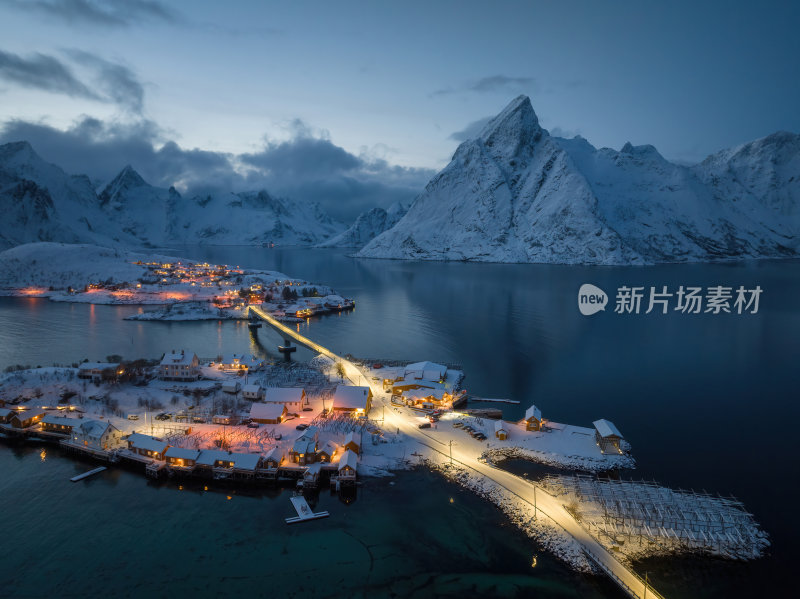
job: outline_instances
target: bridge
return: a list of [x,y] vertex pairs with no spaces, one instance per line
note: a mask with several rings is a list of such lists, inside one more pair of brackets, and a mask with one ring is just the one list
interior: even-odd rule
[[548,518],[578,543],[588,558],[629,596],[635,599],[664,599],[661,595],[646,581],[599,543],[565,508],[560,500],[535,483],[479,461],[478,457],[452,447],[418,428],[416,424],[393,412],[386,398],[381,384],[374,383],[352,362],[334,353],[281,323],[259,307],[249,305],[249,313],[253,314],[282,336],[286,346],[290,346],[292,341],[315,352],[326,356],[343,366],[346,377],[356,386],[361,381],[367,381],[376,400],[373,404],[373,411],[380,405],[391,409],[385,411],[386,421],[426,448],[454,461],[493,482],[534,508],[534,513]]
[[286,360],[290,359],[292,353],[296,351],[296,347],[292,345],[292,341],[317,353],[325,355],[336,361],[341,360],[337,355],[288,327],[270,315],[260,307],[249,305],[247,314],[251,319],[251,328],[260,325],[262,321],[280,335],[284,341],[284,345],[278,347],[278,349],[284,356]]

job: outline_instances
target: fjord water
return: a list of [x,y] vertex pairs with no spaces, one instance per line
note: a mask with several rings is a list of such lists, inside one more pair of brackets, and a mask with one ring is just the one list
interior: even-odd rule
[[[520,406],[502,405],[507,419],[519,418],[527,405],[535,401],[548,419],[589,426],[595,418],[611,418],[631,443],[639,469],[627,475],[654,479],[674,487],[701,489],[738,496],[770,535],[773,543],[767,558],[743,564],[705,558],[649,560],[639,566],[668,597],[735,597],[788,587],[800,529],[794,516],[791,491],[798,478],[796,430],[800,410],[796,401],[800,378],[796,365],[800,335],[800,262],[770,261],[703,265],[669,265],[633,268],[412,262],[355,260],[341,250],[273,249],[225,247],[183,247],[172,252],[185,257],[273,270],[332,286],[358,303],[352,313],[326,316],[298,325],[308,336],[338,352],[361,357],[452,362],[463,364],[468,391],[479,396],[520,399]],[[0,300],[0,367],[16,363],[38,365],[104,358],[108,354],[157,357],[167,349],[183,347],[209,357],[228,351],[253,351],[274,355],[278,339],[263,328],[254,339],[243,322],[166,323],[125,321],[121,318],[142,309],[134,306],[92,306],[25,299]],[[758,314],[614,314],[615,291],[623,285],[675,289],[683,286],[760,286],[763,290]],[[370,488],[388,488],[370,480],[365,498],[346,508],[346,518],[360,519],[361,510],[374,510],[373,502],[389,501],[393,506],[381,515],[381,527],[407,516],[439,527],[448,515],[416,504],[400,505]],[[581,316],[577,306],[577,289],[588,282],[607,292],[613,305],[593,316]],[[80,519],[87,502],[112,502],[103,477],[84,499],[59,501],[60,516]],[[24,473],[4,486],[0,506],[25,520],[41,512],[14,498],[16,485],[27,485]],[[225,507],[199,499],[196,509],[207,517],[208,544],[225,531]],[[490,504],[475,499],[466,528],[488,525],[487,517],[502,521]],[[403,484],[434,496],[447,486],[438,478],[415,474]],[[133,477],[130,494],[147,502],[172,494]],[[260,499],[242,513],[285,510],[285,502]],[[543,568],[516,573],[556,579],[564,573],[549,562]],[[219,536],[229,551],[248,553],[249,541]],[[267,534],[284,534],[277,513],[258,526]],[[158,511],[159,523],[175,516],[181,502],[166,501]],[[470,531],[454,531],[450,557],[469,554],[456,540]],[[132,562],[145,563],[147,550],[125,545]],[[102,526],[86,533],[106,542]],[[530,541],[517,538],[515,547],[534,547]]]

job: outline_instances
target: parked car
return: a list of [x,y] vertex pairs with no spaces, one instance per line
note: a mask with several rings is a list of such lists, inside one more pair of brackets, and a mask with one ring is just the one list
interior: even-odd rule
[[259,428],[259,423],[255,422],[250,422],[246,424],[248,428]]
[[305,407],[304,406],[303,411],[313,411],[313,408],[311,407]]
[[309,425],[307,424],[300,424],[295,427],[297,431],[298,430],[302,431],[307,429]]
[[429,422],[425,422],[420,424],[417,426],[421,429],[431,428],[431,423]]
[[139,420],[139,416],[135,414],[129,414],[127,418],[129,419],[127,420],[133,420],[131,421]]
[[464,423],[460,422],[455,422],[453,425],[454,428],[462,428],[464,427]]

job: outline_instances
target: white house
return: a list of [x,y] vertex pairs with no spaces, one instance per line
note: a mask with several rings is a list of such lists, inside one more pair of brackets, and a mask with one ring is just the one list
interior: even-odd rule
[[159,378],[163,380],[192,381],[197,380],[200,374],[199,361],[197,355],[193,353],[189,354],[182,350],[178,352],[173,351],[164,355],[159,367]]
[[283,404],[289,409],[299,411],[307,399],[306,393],[303,387],[290,387],[286,388],[270,387],[264,391],[264,403]]
[[260,401],[264,396],[264,389],[260,385],[256,384],[247,384],[242,387],[242,394],[243,398],[252,401]]
[[372,393],[370,388],[366,386],[358,386],[338,385],[335,391],[333,401],[333,410],[336,412],[349,412],[354,416],[361,417],[366,415],[369,411],[371,407]]
[[122,445],[122,432],[118,429],[108,422],[83,419],[80,423],[72,428],[71,437],[72,442],[89,448],[103,450],[112,450]]

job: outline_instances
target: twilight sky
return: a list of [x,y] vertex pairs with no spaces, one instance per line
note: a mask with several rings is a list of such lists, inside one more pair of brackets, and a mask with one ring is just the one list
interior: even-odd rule
[[152,183],[193,191],[214,187],[241,189],[265,186],[276,193],[318,200],[344,220],[366,207],[411,200],[434,172],[444,166],[473,124],[500,111],[516,94],[528,94],[543,126],[558,135],[582,135],[597,147],[652,143],[669,159],[694,162],[714,151],[783,130],[800,131],[800,34],[800,4],[792,2],[603,2],[589,1],[465,2],[313,2],[105,0],[0,0],[0,142],[27,138],[45,159],[105,182],[129,162]]

